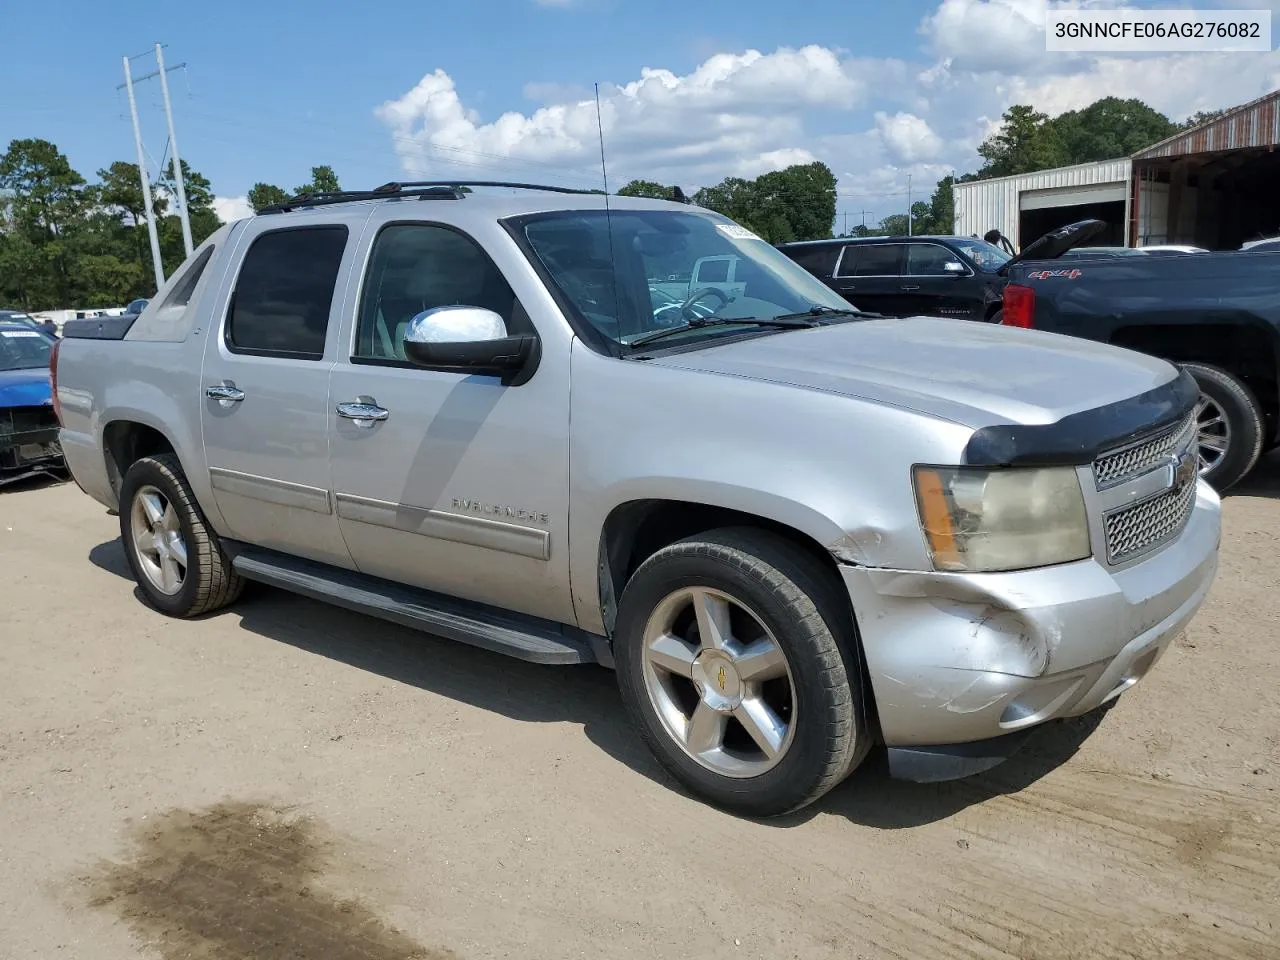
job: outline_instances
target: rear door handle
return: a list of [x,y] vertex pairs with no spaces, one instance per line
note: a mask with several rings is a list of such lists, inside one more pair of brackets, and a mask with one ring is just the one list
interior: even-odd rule
[[919,285],[903,285],[899,288],[903,291],[915,291],[920,289]]
[[210,399],[226,402],[239,402],[245,399],[245,392],[237,388],[233,381],[223,381],[222,383],[210,386],[206,390],[206,396]]
[[371,427],[375,422],[388,420],[390,411],[377,405],[376,401],[371,397],[359,396],[355,401],[339,403],[336,407],[336,411],[339,416],[356,422],[357,426],[366,427]]

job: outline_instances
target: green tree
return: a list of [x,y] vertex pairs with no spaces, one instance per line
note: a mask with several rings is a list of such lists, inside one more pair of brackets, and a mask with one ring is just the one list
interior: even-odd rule
[[939,180],[929,202],[915,202],[912,207],[913,221],[913,232],[917,234],[951,234],[954,228],[954,197],[953,188],[956,178],[952,175],[948,175]]
[[1064,151],[1063,160],[1067,165],[1126,157],[1177,132],[1177,125],[1142,101],[1134,98],[1105,97],[1080,110],[1066,112],[1048,121]]
[[288,201],[291,197],[285,190],[277,186],[261,182],[257,182],[248,192],[248,201],[256,212],[266,207]]
[[1066,164],[1066,154],[1055,127],[1050,124],[1048,116],[1027,105],[1013,105],[1004,113],[1000,129],[980,145],[977,152],[985,160],[977,175],[984,179],[1018,174],[1060,166]]
[[622,196],[648,198],[666,200],[672,199],[674,189],[654,181],[636,179],[629,182],[617,191],[617,195]]
[[908,232],[908,219],[905,213],[888,215],[881,220],[877,234],[887,236],[906,236]]
[[294,195],[339,192],[341,188],[337,175],[331,166],[325,165],[311,167],[311,180],[296,189]]
[[[212,211],[213,195],[211,182],[204,176],[190,167],[184,159],[181,164],[184,178],[183,182],[189,213],[193,215],[200,211]],[[162,186],[169,195],[176,198],[177,192],[172,158],[170,159],[161,181]]]
[[1224,108],[1215,110],[1205,111],[1199,111],[1193,114],[1185,120],[1176,125],[1178,131],[1188,130],[1217,119],[1226,114],[1228,110]]
[[702,188],[694,194],[693,203],[723,214],[750,229],[763,239],[773,244],[797,240],[831,238],[836,209],[836,177],[824,163],[814,162],[767,173],[754,180],[730,177],[713,187]]

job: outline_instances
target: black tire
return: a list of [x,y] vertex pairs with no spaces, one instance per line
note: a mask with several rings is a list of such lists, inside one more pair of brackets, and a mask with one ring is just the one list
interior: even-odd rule
[[1180,365],[1195,378],[1203,396],[1219,408],[1229,429],[1227,449],[1220,459],[1200,475],[1218,491],[1225,491],[1238,482],[1254,468],[1262,453],[1266,432],[1264,416],[1260,404],[1251,389],[1236,376],[1218,367],[1196,363],[1187,363]]
[[[235,572],[215,533],[209,529],[187,482],[178,459],[174,454],[159,454],[138,459],[127,470],[121,486],[119,514],[122,544],[132,573],[148,603],[161,612],[178,618],[190,618],[211,612],[235,601],[243,591],[244,581]],[[181,586],[176,593],[166,594],[156,587],[142,568],[133,533],[134,501],[139,490],[149,486],[157,489],[174,509],[187,550],[187,567]]]
[[[872,739],[859,643],[852,612],[839,582],[821,563],[785,539],[770,532],[746,527],[711,531],[671,544],[648,558],[630,578],[620,599],[615,632],[615,657],[619,687],[633,723],[660,763],[694,794],[725,810],[753,817],[777,816],[811,804],[849,775],[868,753]],[[680,589],[700,586],[719,591],[746,607],[770,631],[786,658],[792,681],[794,708],[790,744],[774,767],[757,776],[737,778],[712,771],[691,757],[668,731],[649,697],[644,676],[644,630],[650,615],[664,599]]]

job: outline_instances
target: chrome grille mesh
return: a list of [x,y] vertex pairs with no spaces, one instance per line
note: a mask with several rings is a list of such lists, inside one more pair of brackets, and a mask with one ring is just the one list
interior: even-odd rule
[[1193,412],[1175,426],[1150,439],[1114,453],[1099,457],[1092,465],[1097,488],[1102,489],[1146,472],[1172,456],[1188,442],[1195,430],[1195,416]]
[[1158,545],[1176,534],[1186,522],[1195,503],[1197,483],[1191,482],[1182,487],[1110,514],[1104,518],[1109,563],[1119,563]]

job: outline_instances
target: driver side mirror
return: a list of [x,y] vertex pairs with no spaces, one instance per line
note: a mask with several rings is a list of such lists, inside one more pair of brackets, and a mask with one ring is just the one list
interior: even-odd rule
[[526,381],[536,367],[539,342],[534,335],[510,335],[502,317],[494,311],[478,307],[453,305],[437,307],[417,314],[408,323],[403,342],[405,356],[417,366],[432,370],[501,377],[505,386]]

